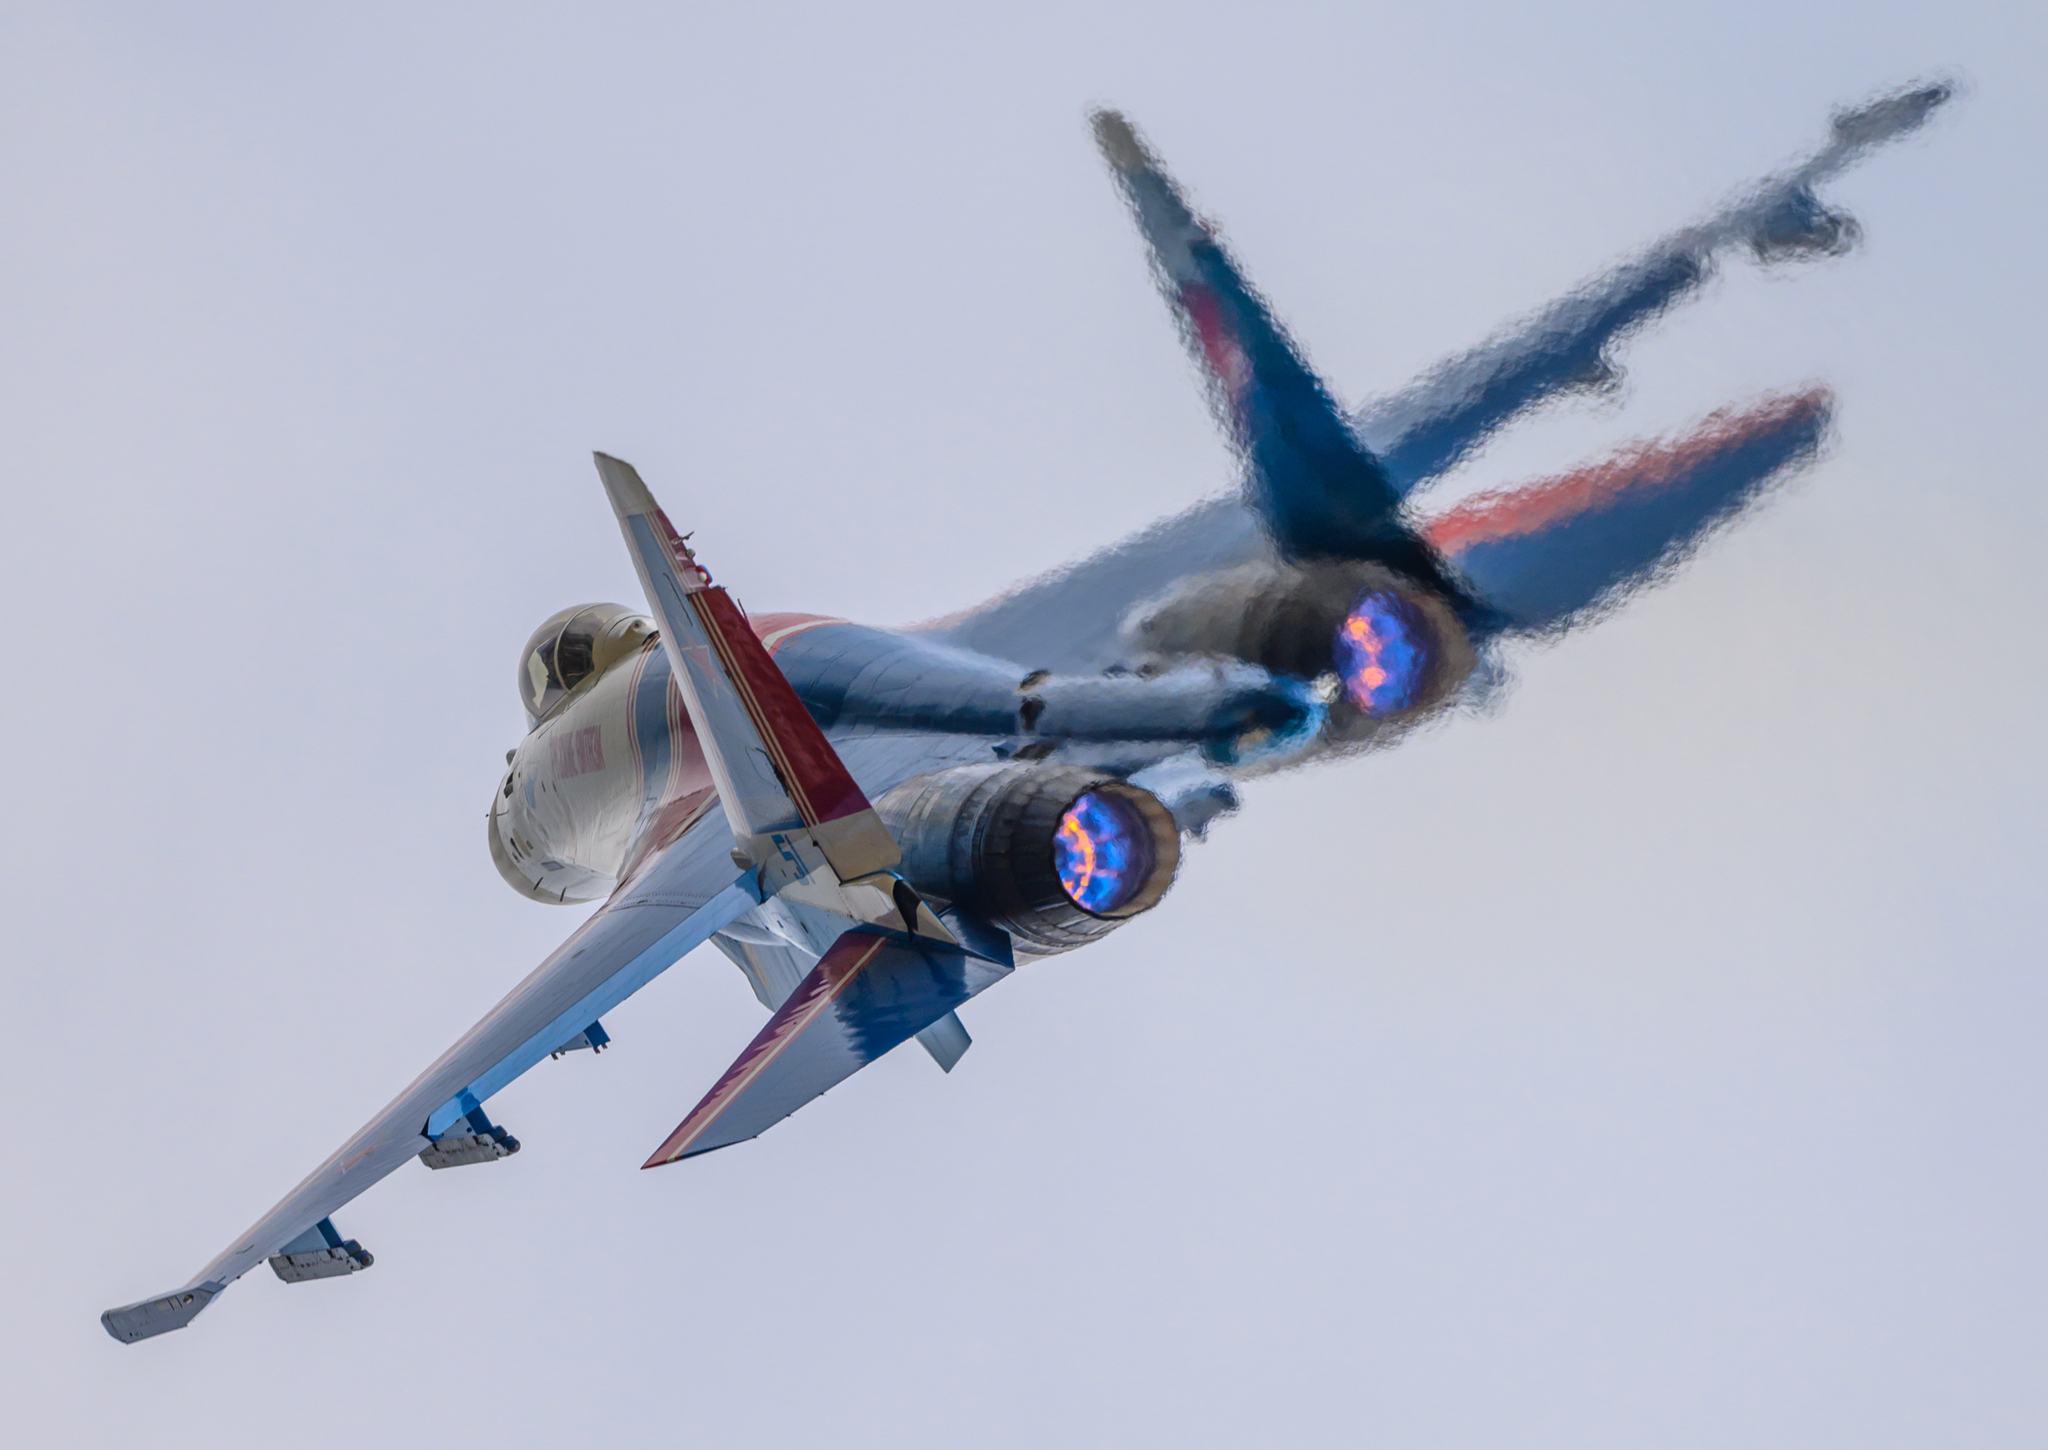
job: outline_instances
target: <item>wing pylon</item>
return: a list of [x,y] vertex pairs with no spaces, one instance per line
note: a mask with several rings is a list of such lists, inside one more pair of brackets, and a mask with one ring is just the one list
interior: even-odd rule
[[[101,1323],[114,1338],[127,1344],[186,1326],[231,1283],[272,1256],[289,1255],[335,1212],[425,1150],[495,1092],[558,1049],[719,929],[754,907],[758,898],[727,856],[731,839],[715,806],[662,850],[471,1030],[278,1203],[178,1290],[104,1312]],[[370,1255],[350,1260],[365,1268]]]

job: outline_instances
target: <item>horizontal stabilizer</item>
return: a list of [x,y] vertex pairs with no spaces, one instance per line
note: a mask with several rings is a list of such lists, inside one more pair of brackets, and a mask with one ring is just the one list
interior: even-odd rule
[[[715,936],[714,942],[743,972],[761,1003],[773,1012],[793,994],[817,959],[785,941],[744,939],[732,931]],[[949,1013],[916,1034],[918,1042],[948,1074],[972,1043],[957,1014]],[[966,934],[956,914],[940,913],[940,921],[961,941],[972,946],[975,938]],[[977,954],[1001,960],[1000,951],[983,950]]]
[[1010,968],[969,955],[956,946],[902,933],[857,927],[839,938],[741,1055],[643,1167],[671,1163],[755,1137],[1008,974]]
[[1762,402],[1746,410],[1716,413],[1685,439],[1645,445],[1579,471],[1513,491],[1478,495],[1428,522],[1426,531],[1509,633],[1541,633],[1559,631],[1664,575],[1716,527],[1733,517],[1773,479],[1813,458],[1826,437],[1831,415],[1831,395],[1818,388]]

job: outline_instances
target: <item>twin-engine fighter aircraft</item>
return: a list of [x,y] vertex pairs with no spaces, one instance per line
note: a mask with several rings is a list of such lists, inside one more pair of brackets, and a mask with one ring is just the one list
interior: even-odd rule
[[1613,384],[1612,346],[1700,285],[1722,254],[1746,249],[1761,264],[1847,251],[1859,232],[1814,189],[1877,145],[1918,128],[1950,95],[1939,84],[1896,93],[1834,116],[1830,141],[1808,159],[1390,398],[1347,415],[1138,135],[1114,112],[1094,116],[1095,135],[1150,247],[1151,264],[1245,468],[1242,494],[1206,502],[1102,553],[951,619],[894,631],[803,613],[747,617],[705,569],[631,466],[600,453],[596,467],[642,582],[648,612],[597,604],[556,614],[529,641],[517,677],[530,728],[490,802],[488,849],[513,889],[539,901],[603,903],[558,949],[396,1099],[181,1289],[104,1313],[105,1329],[127,1343],[185,1326],[232,1282],[264,1260],[287,1284],[353,1274],[373,1261],[332,1215],[409,1159],[436,1170],[497,1161],[520,1146],[484,1109],[492,1095],[544,1059],[608,1043],[601,1019],[676,960],[709,940],[736,962],[771,1016],[645,1164],[663,1165],[752,1138],[911,1037],[949,1072],[971,1044],[957,1009],[1032,959],[1087,945],[1160,902],[1173,882],[1183,843],[1236,804],[1238,778],[1381,745],[1496,686],[1502,645],[1588,620],[1670,569],[1716,527],[1817,451],[1829,426],[1829,395],[1811,388],[1716,413],[1683,438],[1636,445],[1576,472],[1424,516],[1410,497],[1472,454],[1497,428],[1552,396]]

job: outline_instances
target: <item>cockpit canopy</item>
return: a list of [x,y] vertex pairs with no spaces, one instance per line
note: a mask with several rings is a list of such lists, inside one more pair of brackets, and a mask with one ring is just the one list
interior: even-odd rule
[[655,633],[653,620],[617,604],[592,604],[567,608],[550,617],[531,637],[521,654],[517,683],[530,728],[551,713],[576,686],[636,652]]

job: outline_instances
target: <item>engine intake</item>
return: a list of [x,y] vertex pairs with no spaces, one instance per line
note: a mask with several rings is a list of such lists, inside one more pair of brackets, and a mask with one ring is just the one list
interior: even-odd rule
[[874,803],[902,849],[900,872],[920,892],[990,921],[1011,935],[1020,951],[1041,955],[1058,953],[1091,943],[1161,901],[1174,880],[1180,857],[1179,832],[1168,809],[1148,791],[1105,773],[1075,766],[1009,763],[955,768],[905,780]]

